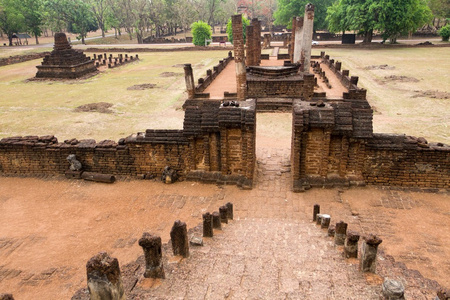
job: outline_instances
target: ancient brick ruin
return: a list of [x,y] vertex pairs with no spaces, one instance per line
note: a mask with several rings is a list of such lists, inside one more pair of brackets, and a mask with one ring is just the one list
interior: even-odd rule
[[37,66],[38,72],[37,70],[36,78],[67,79],[75,79],[97,71],[93,61],[80,50],[76,50],[72,48],[67,39],[65,33],[55,33],[55,40],[54,49],[50,54],[45,56],[41,65]]
[[[425,139],[406,136],[373,133],[372,122],[372,109],[366,98],[367,91],[358,87],[358,77],[349,75],[349,70],[341,70],[341,62],[336,62],[323,52],[320,56],[310,56],[311,42],[305,43],[304,35],[311,36],[314,6],[306,6],[304,18],[295,18],[295,28],[289,49],[290,54],[279,54],[276,60],[261,54],[260,26],[258,20],[253,20],[247,42],[247,59],[243,42],[241,16],[233,16],[234,42],[234,58],[232,52],[195,84],[191,65],[184,66],[188,98],[183,106],[185,110],[184,126],[182,130],[148,130],[123,138],[118,141],[70,140],[60,142],[53,136],[34,136],[5,138],[0,141],[0,173],[7,175],[27,175],[32,176],[64,174],[68,167],[66,156],[74,153],[87,172],[128,176],[136,178],[159,178],[166,167],[173,169],[181,180],[193,180],[218,183],[233,183],[245,188],[252,188],[255,168],[255,128],[257,112],[268,111],[292,112],[291,170],[293,191],[303,191],[312,187],[357,186],[368,184],[431,188],[448,188],[450,184],[450,146],[439,143],[428,143]],[[64,62],[65,54],[74,52],[63,35],[56,35],[55,40],[55,50],[44,61],[49,67],[39,66],[39,74],[45,74],[46,70],[54,70],[51,76],[75,76],[96,68],[91,60],[87,60],[83,54],[77,52],[69,63]],[[204,91],[234,59],[236,76],[236,93],[225,91],[222,99],[212,99]],[[329,77],[337,78],[343,93],[335,94],[329,82]],[[60,62],[63,66],[58,67],[53,65]]]

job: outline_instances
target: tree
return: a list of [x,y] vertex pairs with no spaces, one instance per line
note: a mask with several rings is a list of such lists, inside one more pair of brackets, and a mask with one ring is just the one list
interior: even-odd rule
[[52,15],[59,19],[63,20],[66,24],[69,32],[75,33],[79,35],[77,38],[81,40],[84,45],[85,43],[85,39],[88,32],[97,30],[98,28],[96,24],[94,16],[92,12],[88,3],[83,0],[46,0],[45,4],[48,10],[51,11],[51,15]]
[[88,3],[89,4],[98,26],[102,33],[102,37],[105,37],[106,23],[107,13],[108,7],[106,1],[107,0],[89,0]]
[[360,34],[364,35],[363,43],[371,43],[374,30],[382,32],[383,40],[390,39],[392,43],[395,43],[398,36],[416,30],[431,19],[431,14],[429,9],[425,3],[421,0],[340,0],[328,8],[327,19],[330,25],[329,30],[333,32],[349,30],[358,30]]
[[1,31],[7,35],[9,42],[9,46],[12,46],[12,37],[14,33],[17,33],[25,29],[25,19],[23,15],[19,9],[20,5],[20,2],[16,0],[0,0],[0,27]]
[[[305,10],[305,6],[311,1],[307,0],[278,0],[277,9],[274,14],[275,24],[278,25],[286,25],[291,26],[291,22],[293,17],[300,16],[304,16]],[[326,18],[327,14],[327,8],[332,4],[333,0],[318,0],[314,3],[315,7],[314,26],[314,30],[325,29],[327,28]]]
[[35,36],[36,44],[40,44],[38,38],[42,33],[43,17],[43,13],[42,2],[39,0],[22,0],[21,3],[20,9],[24,18],[26,30],[31,32]]
[[[228,37],[228,41],[231,43],[233,43],[233,37],[232,24],[232,20],[231,17],[228,21],[227,25],[226,30]],[[250,21],[243,16],[245,15],[242,15],[243,32],[244,42],[245,44],[246,40],[246,27],[250,25]]]
[[450,36],[450,24],[446,24],[448,25],[442,27],[439,31],[440,32],[438,32],[441,37],[442,37],[442,41],[447,41],[448,43]]
[[[431,10],[434,17],[438,19],[437,27],[438,25],[439,27],[440,19],[450,19],[450,1],[448,0],[428,0],[428,5]],[[433,24],[434,26],[434,22],[433,20]]]
[[200,21],[196,22],[194,22],[191,26],[191,31],[193,38],[193,44],[197,46],[204,46],[205,44],[205,40],[209,40],[211,39],[211,35],[212,33],[211,28],[207,23]]
[[432,19],[431,11],[423,0],[382,0],[381,8],[379,14],[378,22],[375,28],[382,32],[383,41],[390,39],[390,43],[396,43],[397,37],[402,34],[406,34],[410,32],[413,32],[427,23]]

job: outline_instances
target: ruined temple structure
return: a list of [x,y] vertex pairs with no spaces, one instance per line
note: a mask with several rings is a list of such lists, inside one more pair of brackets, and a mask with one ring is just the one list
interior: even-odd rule
[[87,74],[98,71],[93,61],[80,50],[76,50],[72,48],[67,39],[65,33],[55,33],[55,40],[54,49],[49,55],[45,56],[41,65],[37,66],[36,78],[67,79],[72,79],[79,78]]
[[[335,61],[323,52],[319,55],[311,55],[311,42],[301,42],[311,36],[315,6],[308,4],[305,9],[305,18],[296,18],[295,34],[291,39],[290,54],[261,55],[259,22],[254,19],[246,49],[243,41],[241,15],[233,16],[234,52],[229,54],[195,83],[191,64],[185,64],[184,68],[188,98],[183,105],[185,113],[183,130],[147,130],[116,141],[70,140],[61,143],[53,136],[34,136],[5,138],[0,141],[0,174],[37,176],[64,174],[69,166],[66,158],[73,153],[83,166],[83,171],[142,178],[160,178],[165,168],[170,167],[180,180],[193,180],[208,183],[234,184],[247,189],[253,188],[256,157],[256,120],[258,112],[273,111],[292,113],[291,164],[292,190],[299,192],[315,187],[341,187],[371,185],[450,189],[450,146],[440,143],[428,143],[425,139],[401,135],[374,133],[372,125],[373,110],[366,98],[366,90],[358,87],[358,77],[350,75],[348,70],[341,70],[342,62]],[[66,53],[72,53],[64,35],[57,34],[53,54],[43,61],[47,64],[61,62]],[[91,69],[91,63],[79,52],[72,64],[81,66],[77,74]],[[39,72],[54,69],[53,77],[59,72],[72,76],[65,67],[52,66],[39,66]],[[210,89],[217,82],[222,83],[221,94],[213,96]],[[228,74],[230,85],[223,88],[223,74]]]

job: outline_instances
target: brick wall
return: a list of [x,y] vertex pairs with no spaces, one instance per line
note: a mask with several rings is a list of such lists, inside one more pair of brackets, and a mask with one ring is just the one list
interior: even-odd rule
[[43,175],[62,175],[70,167],[66,159],[69,154],[74,154],[82,164],[85,171],[134,177],[160,177],[165,166],[169,166],[176,170],[181,179],[187,179],[211,182],[211,181],[237,184],[245,188],[251,188],[255,161],[255,101],[241,101],[239,107],[233,106],[225,107],[218,101],[187,100],[184,130],[149,130],[129,136],[116,142],[108,140],[97,142],[93,140],[79,140],[74,139],[60,142],[53,136],[43,136],[13,137],[0,140],[0,173],[7,175],[36,176]]

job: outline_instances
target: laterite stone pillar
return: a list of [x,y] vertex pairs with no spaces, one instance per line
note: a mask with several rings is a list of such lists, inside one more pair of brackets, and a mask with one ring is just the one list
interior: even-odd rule
[[309,72],[311,56],[312,39],[313,31],[314,14],[315,6],[309,2],[305,7],[305,13],[303,27],[302,41],[301,58],[300,58],[302,65],[302,71],[307,73]]
[[146,266],[144,277],[149,278],[165,278],[165,276],[162,259],[162,244],[160,236],[151,235],[150,233],[145,232],[139,241],[139,245],[143,248],[145,259]]
[[244,42],[243,35],[242,14],[232,16],[233,43],[234,49],[235,66],[236,72],[237,95],[237,99],[242,101],[246,99],[247,95],[246,72]]
[[89,260],[86,265],[87,277],[87,284],[91,300],[125,300],[126,298],[124,291],[118,260],[109,256],[106,252],[100,252]]

